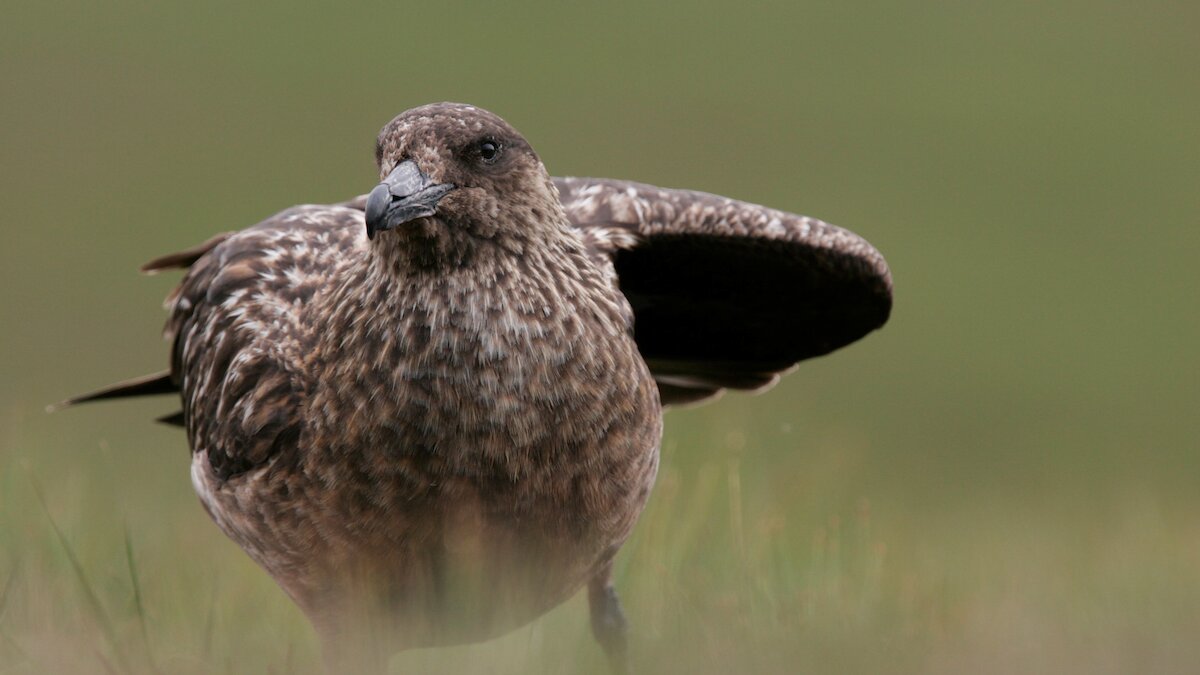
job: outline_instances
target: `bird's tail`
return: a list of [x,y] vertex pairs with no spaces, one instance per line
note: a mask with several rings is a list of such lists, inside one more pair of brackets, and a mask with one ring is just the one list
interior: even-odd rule
[[[178,383],[173,380],[169,371],[162,371],[119,382],[95,391],[72,397],[46,407],[49,413],[82,403],[93,401],[174,393],[180,391]],[[154,259],[141,267],[142,272],[151,274],[170,269],[185,269],[189,267],[227,238],[232,233],[221,233],[196,246]],[[159,418],[159,421],[168,424],[183,426],[183,412],[178,412]]]
[[127,380],[87,393],[71,397],[47,407],[47,412],[53,412],[77,404],[100,400],[173,393],[179,391],[179,387],[172,379],[169,371],[163,371]]

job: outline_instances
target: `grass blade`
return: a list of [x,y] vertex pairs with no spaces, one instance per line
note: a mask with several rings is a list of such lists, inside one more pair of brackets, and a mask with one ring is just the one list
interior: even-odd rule
[[131,671],[121,649],[111,620],[100,601],[81,564],[63,533],[54,519],[49,509],[39,482],[31,474],[30,481],[34,492],[56,536],[62,547],[82,589],[85,603],[108,642],[121,671]]
[[7,644],[20,661],[24,662],[29,660],[28,656],[16,641],[4,631],[2,624],[8,605],[11,592],[15,584],[18,573],[18,566],[14,565],[12,570],[9,574],[2,591],[0,591],[0,640]]
[[203,663],[211,663],[212,655],[212,646],[215,622],[216,620],[217,588],[214,584],[211,595],[202,635],[201,652]]
[[138,617],[140,631],[146,659],[151,672],[156,674],[160,673],[155,662],[149,637],[140,583],[135,562],[130,532],[126,522],[124,531],[126,560],[132,586],[136,612]]
[[18,569],[15,565],[9,574],[3,589],[0,593],[0,621],[2,621],[6,611],[10,593],[14,586],[17,577]]

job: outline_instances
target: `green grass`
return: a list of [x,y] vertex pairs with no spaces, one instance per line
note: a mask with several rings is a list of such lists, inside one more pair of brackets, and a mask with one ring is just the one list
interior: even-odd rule
[[[1113,522],[1085,524],[1018,505],[999,513],[948,513],[910,531],[908,525],[860,496],[840,507],[814,507],[814,503],[840,503],[839,488],[802,480],[829,470],[819,452],[804,453],[790,463],[791,492],[767,495],[764,486],[777,478],[748,468],[750,453],[774,432],[731,434],[715,443],[721,458],[699,463],[683,462],[690,445],[707,441],[704,431],[671,427],[657,493],[618,564],[618,585],[635,628],[634,651],[642,671],[659,673],[786,672],[1186,672],[1200,655],[1189,637],[1200,625],[1200,531],[1191,515],[1162,514],[1151,497],[1124,505]],[[135,484],[99,480],[121,470],[118,447],[80,455],[72,473],[57,476],[46,492],[47,510],[37,504],[37,459],[19,451],[5,457],[0,531],[12,545],[0,561],[0,663],[11,673],[74,672],[319,672],[316,640],[302,617],[270,580],[205,520],[188,487],[183,449],[169,453],[177,469],[170,498],[151,506]],[[579,596],[530,626],[486,644],[403,653],[392,663],[397,672],[457,673],[605,672],[602,656],[590,637],[584,600]]]
[[[823,218],[862,233],[883,251],[896,274],[897,303],[891,323],[858,345],[804,365],[771,392],[668,414],[662,475],[645,515],[619,560],[618,585],[635,630],[634,654],[643,672],[1194,673],[1200,624],[1200,316],[1197,311],[1200,149],[1200,14],[1194,4],[1161,2],[843,3],[612,5],[606,10],[529,2],[496,12],[458,3],[325,8],[291,3],[18,3],[0,21],[0,619],[0,673],[317,672],[319,660],[312,630],[271,581],[210,524],[191,492],[183,435],[148,420],[172,410],[168,401],[97,405],[46,416],[43,406],[70,394],[165,366],[159,305],[174,279],[137,277],[137,264],[300,202],[341,200],[373,185],[372,136],[397,111],[435,100],[465,100],[497,111],[525,133],[553,174],[613,176],[708,190]],[[400,655],[393,666],[405,672],[604,672],[579,597],[530,626],[489,644]]]
[[[795,664],[866,666],[882,656],[916,665],[930,640],[925,606],[938,600],[929,591],[897,578],[887,562],[887,543],[874,537],[869,506],[865,501],[846,514],[830,513],[822,523],[789,523],[777,505],[761,510],[741,494],[741,470],[737,460],[703,465],[687,479],[669,458],[680,450],[671,443],[655,499],[621,561],[617,580],[635,628],[635,654],[646,672],[725,672],[739,668],[782,673]],[[298,614],[271,582],[197,515],[198,508],[187,496],[153,515],[194,531],[168,530],[146,544],[123,538],[121,509],[63,516],[62,530],[50,512],[31,521],[6,517],[0,528],[25,530],[30,548],[5,566],[16,592],[6,593],[0,628],[14,649],[1,652],[11,672],[156,672],[263,672],[305,672],[317,661],[312,634]],[[531,626],[494,642],[465,648],[424,650],[398,657],[400,672],[605,672],[602,658],[588,631],[586,608],[580,596]],[[6,507],[37,494],[34,482],[6,493]],[[132,561],[135,548],[139,553],[137,568],[160,572],[139,576]],[[860,642],[884,640],[864,651]]]

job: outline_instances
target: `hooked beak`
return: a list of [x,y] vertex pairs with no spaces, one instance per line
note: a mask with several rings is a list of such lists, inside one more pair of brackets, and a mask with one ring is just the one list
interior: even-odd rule
[[385,179],[370,192],[366,205],[365,219],[368,238],[372,240],[377,232],[394,228],[418,218],[435,215],[438,202],[457,186],[451,184],[436,184],[409,159],[397,165]]

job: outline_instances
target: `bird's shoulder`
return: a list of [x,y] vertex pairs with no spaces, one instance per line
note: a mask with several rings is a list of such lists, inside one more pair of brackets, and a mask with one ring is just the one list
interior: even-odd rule
[[367,253],[361,212],[341,205],[305,205],[289,208],[247,229],[216,237],[200,247],[162,258],[147,265],[150,270],[187,266],[186,275],[166,301],[170,314],[165,332],[173,344],[171,372],[183,395],[184,419],[195,451],[204,451],[215,476],[224,480],[265,463],[282,453],[293,452],[300,433],[297,411],[302,409],[312,384],[304,362],[317,340],[320,324],[310,316],[319,295],[330,290],[344,273],[344,268]]

